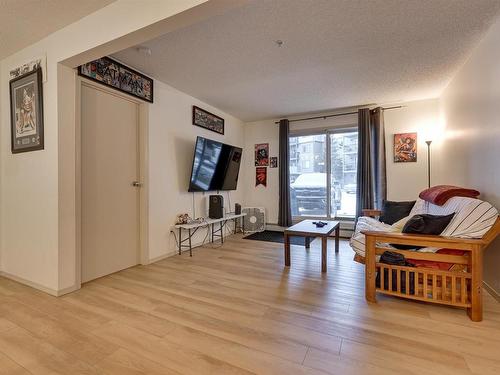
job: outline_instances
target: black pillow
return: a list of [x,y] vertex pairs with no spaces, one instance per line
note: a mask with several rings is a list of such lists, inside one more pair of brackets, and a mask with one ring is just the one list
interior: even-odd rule
[[[454,217],[454,213],[448,215],[439,215],[423,214],[415,215],[409,219],[403,228],[402,233],[420,234],[427,235],[438,235],[442,233]],[[393,244],[393,246],[399,249],[418,249],[422,247],[410,245]]]
[[400,220],[408,216],[410,213],[416,201],[404,201],[400,202],[392,201],[384,201],[382,210],[382,214],[380,217],[380,221],[389,225],[391,225]]

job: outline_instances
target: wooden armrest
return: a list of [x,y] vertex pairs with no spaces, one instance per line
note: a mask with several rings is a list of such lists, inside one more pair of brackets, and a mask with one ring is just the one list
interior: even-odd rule
[[415,246],[432,247],[456,249],[472,251],[476,246],[484,246],[485,242],[481,239],[468,239],[452,237],[448,237],[433,235],[424,235],[375,231],[361,231],[365,236],[374,237],[376,241],[394,244],[415,245]]
[[362,215],[365,216],[370,217],[374,217],[381,216],[382,212],[381,210],[373,209],[363,209],[362,211]]

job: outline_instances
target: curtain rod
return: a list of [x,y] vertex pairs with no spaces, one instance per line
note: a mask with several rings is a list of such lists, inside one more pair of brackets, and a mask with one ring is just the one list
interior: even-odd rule
[[[349,115],[357,114],[359,112],[357,111],[353,112],[348,112],[335,114],[320,116],[306,118],[289,120],[290,123],[293,122],[305,121],[310,120],[320,119],[324,119],[332,117],[342,116]],[[399,109],[405,107],[401,105],[402,106],[397,106],[381,108],[384,110]],[[275,124],[279,124],[278,120]]]

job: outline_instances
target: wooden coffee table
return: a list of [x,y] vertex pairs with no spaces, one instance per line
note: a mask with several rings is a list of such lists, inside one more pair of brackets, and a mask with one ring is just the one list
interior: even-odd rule
[[328,224],[322,227],[317,227],[312,223],[320,220],[317,220],[305,220],[288,228],[284,232],[284,246],[285,266],[291,266],[290,245],[290,236],[298,236],[305,237],[305,247],[309,249],[310,243],[310,239],[313,238],[320,237],[322,242],[322,272],[327,272],[327,240],[333,231],[335,231],[335,252],[338,253],[339,249],[340,221],[321,220],[322,221]]

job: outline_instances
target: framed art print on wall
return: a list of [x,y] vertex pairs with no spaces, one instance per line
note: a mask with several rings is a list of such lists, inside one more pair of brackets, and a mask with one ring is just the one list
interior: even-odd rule
[[192,124],[220,134],[224,135],[224,119],[218,116],[196,106],[193,106],[192,111]]
[[42,81],[45,82],[47,81],[46,57],[45,55],[44,55],[22,64],[11,69],[9,73],[11,80],[40,68],[42,69]]
[[255,166],[268,166],[269,164],[269,144],[267,143],[263,143],[261,144],[255,144]]
[[269,161],[270,168],[277,168],[278,166],[278,158],[276,157],[270,157],[270,163]]
[[399,134],[394,134],[394,162],[417,162],[417,133],[401,133]]
[[113,88],[130,95],[149,102],[153,104],[153,79],[108,57],[103,57],[96,60],[89,62],[78,67],[78,73],[79,75]]
[[19,153],[44,149],[43,107],[42,69],[39,68],[35,70],[17,77],[9,82],[10,90],[11,131],[11,149],[12,153]]

